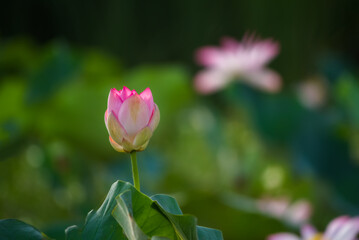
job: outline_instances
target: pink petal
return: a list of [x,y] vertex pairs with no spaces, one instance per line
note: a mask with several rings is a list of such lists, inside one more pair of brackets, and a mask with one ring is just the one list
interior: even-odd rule
[[233,38],[229,37],[223,37],[221,40],[221,45],[223,50],[231,51],[235,51],[240,45],[240,43]]
[[279,53],[279,44],[270,39],[264,40],[255,40],[255,36],[251,35],[246,37],[240,42],[228,37],[223,38],[221,42],[221,47],[212,47],[210,46],[199,49],[196,54],[196,58],[199,64],[209,67],[223,70],[229,72],[232,74],[240,74],[248,72],[257,71],[262,68]]
[[300,240],[300,238],[293,234],[287,233],[281,233],[277,234],[271,235],[266,239],[269,240]]
[[238,57],[243,69],[249,70],[253,70],[258,69],[263,67],[279,53],[279,44],[270,40],[256,41],[250,40],[244,41],[242,44],[237,53]]
[[122,101],[124,101],[129,97],[134,94],[132,92],[132,91],[125,86],[124,86],[122,90],[120,90],[120,94]]
[[325,237],[330,239],[331,237],[332,239],[341,228],[349,219],[349,217],[347,216],[342,216],[340,217],[339,217],[330,222],[326,229],[325,233]]
[[148,106],[150,112],[152,113],[154,108],[154,103],[152,93],[150,89],[151,88],[146,88],[140,95],[143,100],[145,101]]
[[127,133],[130,137],[130,138],[135,136],[137,132],[146,127],[149,121],[151,114],[149,110],[146,102],[137,94],[131,96],[124,101],[120,109],[118,114],[118,118],[123,127]]
[[206,66],[215,66],[221,58],[222,52],[221,54],[221,50],[215,47],[202,47],[204,48],[200,48],[196,53],[196,59],[199,64]]
[[225,87],[231,80],[230,76],[224,72],[222,71],[215,70],[209,69],[211,70],[206,70],[199,72],[195,78],[194,83],[195,89],[199,92],[203,94],[209,94],[219,90]]
[[108,98],[108,106],[107,111],[110,112],[108,113],[113,112],[117,118],[117,114],[122,104],[122,101],[120,96],[120,92],[113,88],[112,90],[111,88]]
[[342,224],[341,228],[332,236],[331,240],[355,240],[355,239],[359,232],[359,218],[352,218]]
[[271,70],[267,69],[261,69],[261,70],[245,73],[243,77],[246,82],[251,85],[265,91],[269,92],[274,93],[279,91],[281,87],[281,77],[275,72]]
[[317,234],[317,230],[312,226],[310,225],[306,225],[301,228],[301,234],[304,239],[305,240],[309,240]]

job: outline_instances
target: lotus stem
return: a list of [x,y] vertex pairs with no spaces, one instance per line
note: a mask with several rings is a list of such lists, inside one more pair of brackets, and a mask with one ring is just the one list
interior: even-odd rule
[[132,171],[134,186],[139,192],[140,190],[140,186],[139,175],[137,163],[136,151],[132,151],[130,154],[131,157]]

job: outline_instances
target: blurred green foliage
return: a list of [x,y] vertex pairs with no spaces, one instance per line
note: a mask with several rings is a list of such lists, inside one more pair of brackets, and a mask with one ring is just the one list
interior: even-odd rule
[[[297,230],[299,225],[259,210],[257,203],[258,199],[287,197],[290,201],[307,198],[313,205],[313,222],[321,228],[332,218],[340,214],[359,214],[359,196],[356,191],[359,183],[359,107],[359,86],[356,69],[335,55],[323,56],[314,70],[314,46],[309,39],[304,42],[309,51],[296,46],[295,51],[286,51],[294,38],[303,38],[309,21],[290,36],[276,26],[274,36],[283,41],[283,56],[275,64],[286,67],[283,71],[286,81],[293,82],[309,72],[317,72],[326,80],[328,97],[323,105],[315,109],[305,108],[289,84],[281,93],[274,95],[263,93],[242,84],[234,84],[224,91],[210,96],[199,96],[192,90],[192,64],[163,62],[133,66],[133,63],[149,60],[154,56],[156,61],[172,59],[188,60],[196,46],[215,42],[222,33],[243,34],[244,26],[233,32],[226,24],[220,31],[202,36],[204,30],[196,32],[200,24],[184,17],[180,29],[189,28],[185,40],[194,35],[194,40],[183,48],[176,35],[170,44],[164,46],[156,41],[170,35],[158,29],[149,43],[145,44],[143,35],[124,21],[120,27],[129,30],[127,38],[117,34],[114,38],[107,38],[98,33],[92,40],[119,47],[114,52],[88,47],[80,47],[58,40],[41,46],[26,38],[2,39],[0,46],[0,218],[16,218],[36,226],[52,238],[65,239],[64,229],[69,225],[82,224],[88,211],[100,205],[113,182],[119,179],[131,182],[129,156],[115,152],[109,144],[104,118],[109,90],[114,87],[119,88],[125,85],[140,92],[149,86],[161,112],[161,122],[152,139],[147,150],[138,154],[141,182],[145,193],[152,194],[163,192],[175,196],[184,212],[196,215],[199,224],[222,230],[225,239],[263,239],[270,233],[287,230]],[[272,15],[283,11],[277,6],[266,6],[276,11],[266,13],[271,22],[250,20],[262,11],[253,11],[245,17],[249,27],[257,28],[265,34],[270,33],[267,25],[277,21]],[[261,9],[259,1],[229,3],[255,10]],[[76,40],[84,38],[93,25],[82,20],[73,24],[87,27],[83,32],[78,33]],[[203,3],[188,3],[176,7],[202,9]],[[113,18],[134,19],[129,11],[126,15],[108,15],[108,22]],[[140,19],[132,26],[137,26],[149,19],[147,15],[139,15]],[[220,11],[211,24],[226,15],[225,11]],[[122,62],[114,55],[120,51],[127,62]],[[242,17],[225,18],[229,24]],[[98,24],[99,32],[112,31]],[[305,1],[299,4],[304,10],[310,1]],[[75,3],[74,9],[81,8],[84,4]],[[286,64],[282,64],[287,59],[295,59]],[[109,11],[118,3],[112,2]],[[212,12],[219,6],[212,4]],[[125,6],[136,9],[134,4]],[[350,43],[355,38],[344,40]],[[323,16],[330,13],[319,12]],[[222,10],[228,8],[220,5]]]

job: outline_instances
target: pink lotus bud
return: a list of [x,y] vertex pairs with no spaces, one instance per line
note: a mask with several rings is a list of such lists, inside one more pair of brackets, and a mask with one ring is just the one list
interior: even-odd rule
[[108,99],[108,106],[105,115],[105,123],[110,136],[109,137],[111,145],[116,151],[123,152],[142,151],[146,148],[154,130],[156,129],[160,120],[160,113],[157,105],[154,103],[151,91],[149,88],[145,89],[140,95],[134,90],[129,90],[126,86],[121,90],[111,89]]

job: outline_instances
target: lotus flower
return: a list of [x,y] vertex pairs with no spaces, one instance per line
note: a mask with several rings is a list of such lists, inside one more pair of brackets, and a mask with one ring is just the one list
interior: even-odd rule
[[112,146],[116,151],[123,152],[142,151],[146,148],[154,130],[156,129],[160,120],[160,113],[157,105],[154,103],[151,91],[149,88],[145,89],[140,95],[134,90],[129,90],[126,86],[121,90],[111,89],[108,99],[108,105],[105,114],[105,123],[110,136],[109,139]]
[[235,78],[239,79],[268,92],[275,92],[279,90],[281,86],[281,78],[277,73],[265,67],[265,65],[277,55],[279,51],[279,44],[269,39],[263,40],[255,40],[253,36],[251,37],[245,37],[240,43],[231,38],[223,38],[221,47],[215,47],[209,46],[199,49],[196,55],[197,62],[207,68],[196,75],[194,84],[197,91],[203,94],[207,94],[215,92],[225,87]]
[[272,235],[267,238],[267,240],[357,240],[356,236],[358,235],[359,231],[359,217],[351,218],[347,216],[343,216],[335,219],[330,223],[323,234],[319,233],[313,226],[309,225],[305,225],[301,230],[301,238],[295,235],[290,233],[281,233]]

